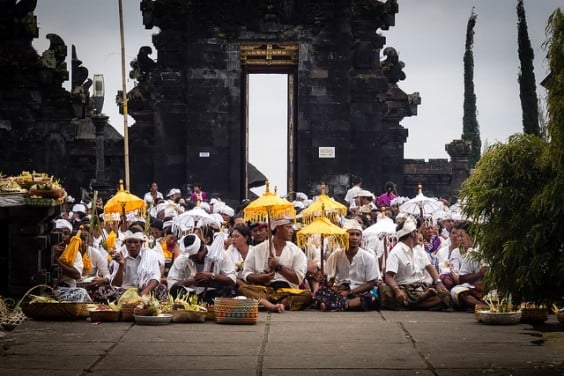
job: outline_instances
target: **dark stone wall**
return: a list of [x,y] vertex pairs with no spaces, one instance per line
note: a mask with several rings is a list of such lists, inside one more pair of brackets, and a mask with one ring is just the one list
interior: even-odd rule
[[[362,176],[367,186],[380,187],[389,179],[403,185],[403,148],[408,132],[399,122],[405,117],[416,115],[417,103],[395,85],[403,79],[400,60],[380,62],[380,53],[386,39],[377,32],[392,27],[398,9],[396,1],[278,1],[258,0],[234,1],[185,1],[143,0],[141,6],[146,28],[158,27],[160,31],[152,40],[157,52],[156,59],[147,61],[147,46],[141,50],[136,62],[145,61],[144,67],[137,67],[139,86],[128,95],[143,110],[129,112],[136,120],[131,133],[131,155],[154,155],[155,159],[147,158],[132,164],[132,191],[141,191],[152,178],[163,187],[184,186],[200,181],[207,190],[220,193],[225,198],[240,199],[245,196],[244,171],[246,150],[245,139],[245,99],[247,73],[285,73],[291,76],[294,99],[291,132],[295,142],[288,155],[293,190],[313,194],[321,182],[326,182],[330,195],[343,196],[348,188],[351,173]],[[241,45],[262,43],[298,45],[298,60],[282,65],[254,65],[241,62]],[[335,158],[319,158],[319,147],[335,147]],[[150,146],[139,138],[148,136],[155,141]],[[138,121],[142,130],[136,131]]]
[[[95,176],[96,158],[94,128],[91,120],[84,116],[89,110],[88,86],[92,82],[87,80],[88,71],[76,57],[76,52],[73,47],[73,92],[66,91],[61,85],[70,78],[65,60],[69,50],[62,39],[53,33],[47,34],[51,46],[40,55],[32,46],[32,40],[38,37],[37,19],[34,13],[35,1],[0,0],[0,85],[0,171],[6,175],[18,175],[22,170],[44,172],[57,177],[68,192],[74,196],[80,194],[80,187],[86,187]],[[106,177],[117,185],[118,179],[123,176],[123,139],[108,123],[105,128]]]

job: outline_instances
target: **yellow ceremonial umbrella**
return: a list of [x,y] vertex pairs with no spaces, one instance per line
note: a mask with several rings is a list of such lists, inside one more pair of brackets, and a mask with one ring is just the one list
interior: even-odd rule
[[333,224],[327,217],[322,216],[314,219],[314,221],[297,232],[297,243],[301,248],[305,247],[309,237],[313,235],[321,235],[321,272],[324,276],[324,268],[323,264],[324,258],[325,238],[329,238],[329,244],[332,248],[339,246],[344,248],[348,248],[349,235],[347,231],[338,226]]
[[120,179],[120,189],[115,195],[110,198],[104,206],[104,216],[115,213],[120,213],[125,219],[125,214],[134,211],[138,211],[140,215],[144,215],[146,205],[145,201],[141,198],[135,195],[124,189],[123,184],[123,180]]
[[265,181],[266,189],[265,193],[261,196],[247,205],[244,210],[244,220],[249,221],[258,222],[267,221],[268,225],[268,230],[269,248],[272,254],[272,243],[270,222],[272,218],[286,217],[290,217],[295,220],[296,212],[293,204],[285,199],[281,198],[275,193],[269,191],[269,180]]
[[340,215],[345,216],[347,213],[347,207],[325,194],[325,184],[322,182],[320,196],[311,204],[301,212],[303,223],[307,224],[312,222],[316,218],[322,216],[327,216],[333,223],[337,222],[337,216]]

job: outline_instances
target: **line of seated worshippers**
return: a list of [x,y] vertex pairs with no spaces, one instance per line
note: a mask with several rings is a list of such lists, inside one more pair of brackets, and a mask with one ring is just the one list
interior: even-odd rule
[[215,220],[187,231],[176,227],[174,218],[180,214],[176,208],[169,206],[159,208],[146,224],[145,218],[129,217],[126,222],[118,216],[106,221],[99,232],[90,231],[88,222],[82,222],[81,243],[76,253],[61,257],[69,248],[78,227],[62,217],[55,221],[54,231],[61,233],[61,242],[53,247],[53,263],[60,267],[61,277],[57,282],[57,290],[66,301],[104,302],[115,300],[128,288],[136,287],[140,295],[153,294],[158,300],[166,300],[168,295],[197,294],[202,301],[212,305],[214,297],[234,297],[240,295],[259,300],[261,307],[273,312],[313,308],[325,311],[399,309],[449,310],[453,308],[472,310],[476,304],[481,304],[481,282],[487,269],[474,255],[478,250],[468,232],[467,223],[448,218],[441,222],[442,232],[429,220],[420,225],[413,216],[401,214],[396,217],[396,233],[387,244],[380,238],[370,241],[362,234],[367,225],[353,216],[341,219],[341,227],[349,233],[348,249],[334,249],[323,261],[324,276],[321,272],[320,246],[328,247],[314,238],[302,249],[295,244],[296,225],[291,218],[276,218],[270,222],[272,238],[268,241],[268,225],[264,223],[246,223],[225,204],[216,202]]

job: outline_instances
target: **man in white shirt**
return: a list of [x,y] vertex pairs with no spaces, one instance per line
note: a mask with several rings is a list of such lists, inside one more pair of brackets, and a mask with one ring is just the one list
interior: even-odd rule
[[285,309],[294,310],[301,310],[307,308],[312,302],[311,292],[299,288],[303,281],[307,270],[307,258],[304,252],[291,241],[294,230],[292,221],[289,217],[272,220],[271,227],[273,234],[271,241],[264,241],[250,250],[244,264],[243,278],[249,284],[239,287],[239,292],[250,298],[261,299],[266,299],[275,304],[284,304]]
[[[425,250],[417,245],[417,226],[414,217],[408,217],[404,222],[399,224],[396,235],[399,241],[391,251],[386,262],[385,286],[380,289],[381,306],[390,309],[423,309],[427,310],[450,309],[450,296]],[[432,286],[425,282],[427,271],[434,282]]]
[[374,255],[370,252],[360,248],[362,237],[362,228],[359,222],[355,220],[347,220],[342,227],[349,233],[349,248],[345,249],[338,249],[329,256],[327,263],[327,273],[329,280],[329,287],[323,287],[316,291],[315,298],[321,311],[338,311],[359,309],[368,310],[379,310],[379,303],[374,288],[377,282],[381,282],[380,272]]
[[348,204],[350,208],[354,208],[356,207],[355,198],[357,193],[361,190],[362,180],[360,177],[356,176],[353,175],[351,178],[351,182],[352,186],[347,192],[344,198],[344,199]]
[[158,258],[155,252],[143,248],[144,236],[143,232],[134,232],[127,230],[124,235],[125,253],[117,252],[114,255],[114,260],[118,265],[112,276],[112,283],[114,286],[127,288],[134,287],[138,288],[140,296],[147,295],[156,290],[160,283],[161,276]]

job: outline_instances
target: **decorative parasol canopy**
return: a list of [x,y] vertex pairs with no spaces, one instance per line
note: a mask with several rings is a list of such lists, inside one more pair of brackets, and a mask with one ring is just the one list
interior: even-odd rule
[[348,248],[349,235],[347,231],[338,226],[333,224],[327,217],[316,217],[313,222],[299,230],[296,235],[297,245],[303,248],[306,244],[309,237],[313,235],[321,235],[329,240],[329,245],[333,247],[338,246],[344,248]]
[[401,213],[402,212],[409,213],[415,215],[420,215],[422,220],[425,218],[432,216],[435,212],[439,211],[444,210],[444,204],[437,199],[433,198],[427,197],[422,193],[422,187],[420,184],[418,187],[419,192],[418,192],[417,196],[400,205],[399,209]]
[[315,218],[323,216],[328,217],[333,222],[337,222],[338,215],[345,216],[347,212],[347,207],[325,194],[325,184],[322,182],[321,189],[321,194],[314,202],[301,212],[302,216],[302,221],[307,224],[311,223]]
[[115,213],[123,214],[136,211],[143,216],[145,213],[145,209],[146,205],[145,201],[141,198],[135,195],[124,189],[123,180],[120,179],[120,188],[118,192],[108,200],[104,207],[104,216],[109,215]]
[[269,192],[269,181],[265,181],[266,189],[262,196],[251,202],[244,209],[244,221],[259,222],[270,221],[271,218],[277,218],[285,216],[295,219],[296,215],[296,212],[293,204],[285,199],[279,197],[273,192]]
[[173,231],[175,231],[179,234],[183,234],[198,227],[207,226],[212,224],[221,225],[213,216],[207,213],[204,209],[200,207],[198,202],[197,206],[179,215],[173,219]]

